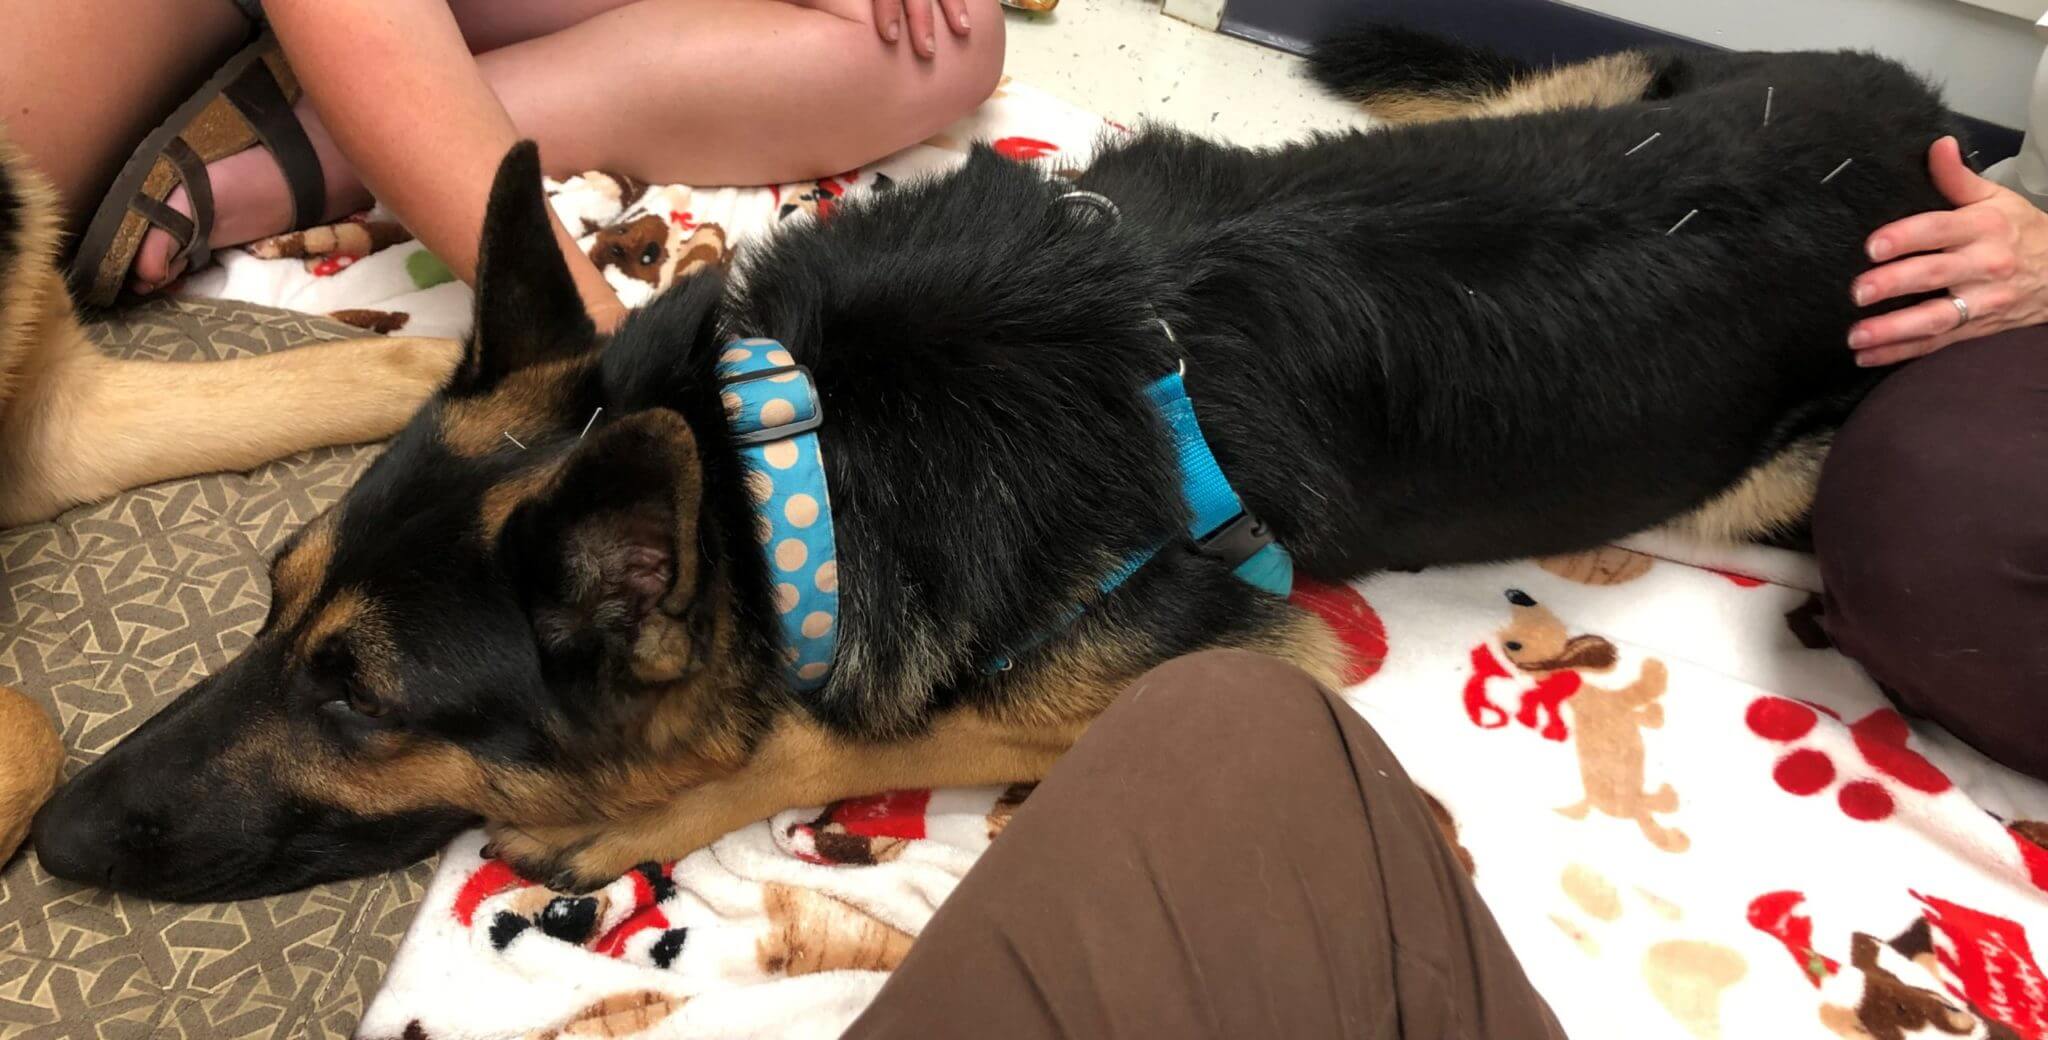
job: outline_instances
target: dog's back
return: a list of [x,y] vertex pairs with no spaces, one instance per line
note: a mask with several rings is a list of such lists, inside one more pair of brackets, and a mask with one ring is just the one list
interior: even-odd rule
[[[1945,205],[1925,176],[1926,146],[1950,128],[1950,116],[1929,87],[1895,64],[1872,56],[1645,53],[1540,74],[1473,58],[1352,81],[1371,98],[1405,84],[1411,114],[1422,83],[1439,92],[1430,122],[1254,154],[1160,132],[1106,153],[1080,183],[1122,201],[1126,213],[1158,236],[1186,281],[1192,389],[1235,482],[1313,571],[1336,574],[1579,548],[1693,511],[1715,497],[1741,494],[1749,515],[1721,528],[1753,535],[1799,511],[1742,480],[1791,450],[1800,460],[1871,383],[1842,341],[1857,313],[1847,287],[1868,264],[1860,243],[1880,223]],[[1329,447],[1279,459],[1273,444]]]

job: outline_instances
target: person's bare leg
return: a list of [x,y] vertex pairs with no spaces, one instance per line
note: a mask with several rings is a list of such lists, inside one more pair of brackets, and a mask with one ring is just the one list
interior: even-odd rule
[[90,217],[106,187],[138,141],[216,67],[250,31],[250,23],[229,0],[69,0],[59,3],[9,4],[6,31],[0,34],[0,120],[7,135],[57,187],[68,224],[77,229]]
[[[536,139],[551,173],[604,167],[654,182],[752,184],[799,180],[840,172],[918,142],[984,100],[1000,74],[1004,43],[1002,18],[994,0],[969,0],[970,34],[936,33],[934,58],[915,58],[907,42],[891,45],[876,33],[868,0],[817,0],[808,6],[771,0],[504,0],[458,0],[450,5],[466,43],[478,50],[477,67],[522,136]],[[218,215],[213,245],[231,245],[286,229],[291,207],[282,175],[265,153],[253,150],[211,166]],[[326,173],[330,219],[366,206],[370,194],[310,104],[298,108]],[[165,280],[170,238],[155,232],[137,260],[137,282],[150,287]],[[451,248],[459,255],[474,250],[475,227]],[[438,253],[452,250],[430,231],[422,236]]]
[[875,31],[870,0],[816,0],[807,6],[763,0],[639,0],[545,37],[493,51],[478,60],[522,133],[537,140],[550,170],[616,169],[650,181],[701,184],[756,184],[805,179],[842,172],[928,137],[987,98],[1001,74],[1005,30],[996,0],[970,0],[971,34],[936,33],[937,54],[930,61],[913,56],[909,43],[886,44]]

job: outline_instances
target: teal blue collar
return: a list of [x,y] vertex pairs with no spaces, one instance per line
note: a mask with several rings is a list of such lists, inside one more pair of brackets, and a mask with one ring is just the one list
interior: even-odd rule
[[[717,371],[730,428],[749,467],[747,489],[757,511],[755,536],[767,557],[784,638],[783,649],[787,682],[798,692],[814,692],[827,682],[834,662],[840,622],[838,565],[831,502],[818,431],[824,417],[813,377],[774,339],[735,340],[721,353]],[[1227,480],[1202,433],[1180,371],[1153,382],[1144,392],[1173,440],[1184,503],[1190,518],[1185,534],[1198,551],[1228,565],[1241,580],[1284,599],[1292,591],[1292,559],[1244,505]],[[1101,595],[1112,593],[1163,549],[1161,545],[1133,555],[1098,584]],[[1084,609],[1077,607],[1057,626],[1012,649],[1012,655],[1029,650],[1079,618]],[[1009,656],[990,663],[987,672],[1008,669]]]
[[827,682],[834,662],[840,622],[837,557],[830,497],[818,431],[824,417],[813,377],[774,339],[735,340],[721,352],[717,371],[730,428],[749,467],[746,486],[757,511],[756,538],[766,554],[782,629],[785,673],[790,686],[799,692],[815,691]]
[[1184,384],[1184,368],[1149,385],[1146,394],[1173,437],[1180,468],[1182,496],[1191,518],[1186,532],[1199,551],[1228,563],[1241,580],[1284,599],[1291,594],[1293,579],[1291,556],[1271,536],[1264,524],[1248,511],[1224,475],[1202,433]]
[[[1144,391],[1172,438],[1179,468],[1182,497],[1190,517],[1186,532],[1197,551],[1225,563],[1240,580],[1284,599],[1292,592],[1293,567],[1290,555],[1270,534],[1264,524],[1248,511],[1229,483],[1201,431],[1180,370],[1157,380]],[[1117,589],[1159,553],[1163,545],[1131,555],[1097,585],[1103,597]],[[1015,656],[1033,648],[1079,619],[1085,610],[1077,606],[1052,629],[1035,634],[1030,640],[986,666],[984,672],[1008,670]],[[1160,322],[1170,340],[1172,331]]]

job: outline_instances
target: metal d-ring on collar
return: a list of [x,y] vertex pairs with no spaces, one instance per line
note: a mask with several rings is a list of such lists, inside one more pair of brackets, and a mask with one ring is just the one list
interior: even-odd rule
[[[1076,188],[1058,196],[1052,201],[1055,206],[1084,208],[1106,218],[1111,228],[1117,227],[1121,219],[1120,210],[1112,200],[1101,193]],[[1170,325],[1154,310],[1153,319],[1168,341],[1178,345],[1178,341]],[[1185,367],[1184,361],[1181,367],[1184,375]]]
[[1054,201],[1055,205],[1083,207],[1107,218],[1111,227],[1115,227],[1120,221],[1121,217],[1120,211],[1114,202],[1106,196],[1096,192],[1076,189],[1059,196]]

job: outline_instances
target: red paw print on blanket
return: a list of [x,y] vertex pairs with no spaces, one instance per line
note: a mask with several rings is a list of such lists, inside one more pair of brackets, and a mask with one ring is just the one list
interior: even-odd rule
[[1344,584],[1332,585],[1297,576],[1290,599],[1294,605],[1314,612],[1328,624],[1346,651],[1347,661],[1343,682],[1348,686],[1358,685],[1377,673],[1389,653],[1385,623],[1367,600],[1352,587]]
[[[1898,788],[1929,795],[1939,795],[1954,786],[1946,774],[1909,746],[1910,728],[1897,712],[1888,708],[1874,711],[1849,726],[1850,735],[1865,764],[1879,776],[1852,779],[1836,788],[1836,801],[1843,814],[1858,821],[1873,822],[1889,819],[1898,807],[1893,791]],[[1853,763],[1840,769],[1830,754],[1818,748],[1798,744],[1816,728],[1821,711],[1840,721],[1833,711],[1782,697],[1760,697],[1749,706],[1744,718],[1752,732],[1769,741],[1791,746],[1773,767],[1773,779],[1785,792],[1804,798],[1831,789],[1845,772],[1856,770]]]

